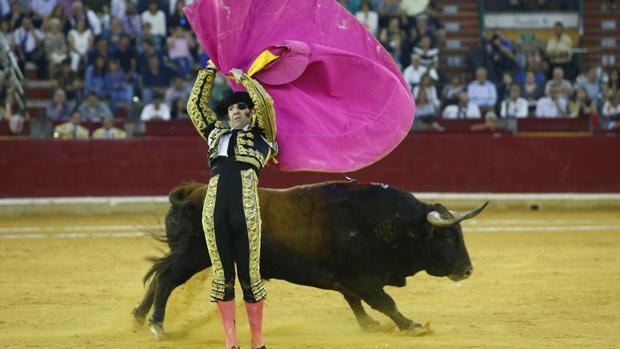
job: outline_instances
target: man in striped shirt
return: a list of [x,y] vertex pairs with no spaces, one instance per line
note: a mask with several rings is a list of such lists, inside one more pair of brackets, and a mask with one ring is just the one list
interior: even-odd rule
[[436,69],[439,61],[439,48],[432,48],[431,45],[432,41],[430,35],[424,35],[421,39],[419,45],[414,48],[414,53],[421,57],[421,61],[423,66],[427,68],[432,67]]

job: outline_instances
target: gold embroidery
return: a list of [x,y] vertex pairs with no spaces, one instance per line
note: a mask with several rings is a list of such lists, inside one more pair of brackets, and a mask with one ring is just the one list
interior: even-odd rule
[[241,172],[242,190],[242,196],[244,213],[246,221],[249,245],[249,263],[250,287],[256,301],[266,298],[266,293],[260,273],[260,256],[261,234],[261,223],[260,210],[257,191],[257,186],[258,178],[254,170],[245,170]]
[[211,127],[222,125],[217,119],[216,115],[208,106],[208,101],[215,76],[215,72],[210,69],[201,69],[198,73],[198,75],[191,92],[187,106],[188,113],[194,126],[202,138],[208,141],[207,138]]
[[202,217],[202,223],[209,253],[212,262],[214,279],[212,280],[211,301],[223,300],[225,291],[225,280],[223,267],[217,248],[214,223],[214,212],[216,201],[219,174],[210,179],[204,203]]
[[262,129],[265,135],[266,140],[274,144],[272,157],[277,156],[276,133],[276,125],[274,105],[273,100],[261,85],[247,74],[245,73],[240,77],[239,81],[246,89],[254,104],[254,117],[251,124],[258,124],[258,127]]

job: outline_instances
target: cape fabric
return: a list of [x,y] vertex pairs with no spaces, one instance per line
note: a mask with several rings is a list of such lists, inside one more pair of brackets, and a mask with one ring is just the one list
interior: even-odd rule
[[[280,149],[278,169],[288,171],[303,170],[327,172],[349,172],[368,166],[385,156],[397,146],[408,133],[413,122],[415,107],[411,93],[401,73],[389,54],[376,39],[356,18],[334,0],[198,0],[185,8],[185,13],[204,49],[221,72],[228,74],[233,67],[250,73],[263,85],[274,101],[276,114],[277,136]],[[238,84],[232,83],[234,91],[242,89]]]

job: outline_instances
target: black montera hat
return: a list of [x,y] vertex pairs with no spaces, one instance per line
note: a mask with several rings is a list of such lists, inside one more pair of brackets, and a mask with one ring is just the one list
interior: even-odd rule
[[215,110],[218,116],[223,117],[227,117],[228,113],[228,107],[234,104],[240,103],[242,102],[247,104],[251,108],[255,107],[250,96],[247,92],[234,92],[226,97],[220,102],[217,105]]

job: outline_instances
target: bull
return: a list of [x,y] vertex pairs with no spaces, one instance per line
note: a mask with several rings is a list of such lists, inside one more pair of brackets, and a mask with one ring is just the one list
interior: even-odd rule
[[[384,185],[366,185],[353,182],[331,182],[293,187],[288,189],[259,189],[262,224],[261,257],[261,273],[264,279],[280,279],[296,284],[340,292],[351,308],[361,329],[372,329],[380,325],[366,313],[361,301],[390,318],[400,330],[413,330],[423,326],[400,313],[394,301],[383,289],[385,285],[405,287],[407,277],[423,271],[433,276],[450,278],[455,281],[469,278],[473,271],[459,222],[477,215],[486,207],[487,203],[470,212],[454,212],[437,203],[432,205],[421,202],[410,193]],[[133,311],[134,318],[140,326],[151,308],[150,329],[159,340],[164,336],[163,325],[167,301],[172,291],[200,271],[211,266],[201,223],[202,208],[207,186],[199,183],[186,183],[172,190],[169,196],[171,205],[165,219],[166,240],[171,251],[156,261],[144,277],[147,290],[142,301]]]

